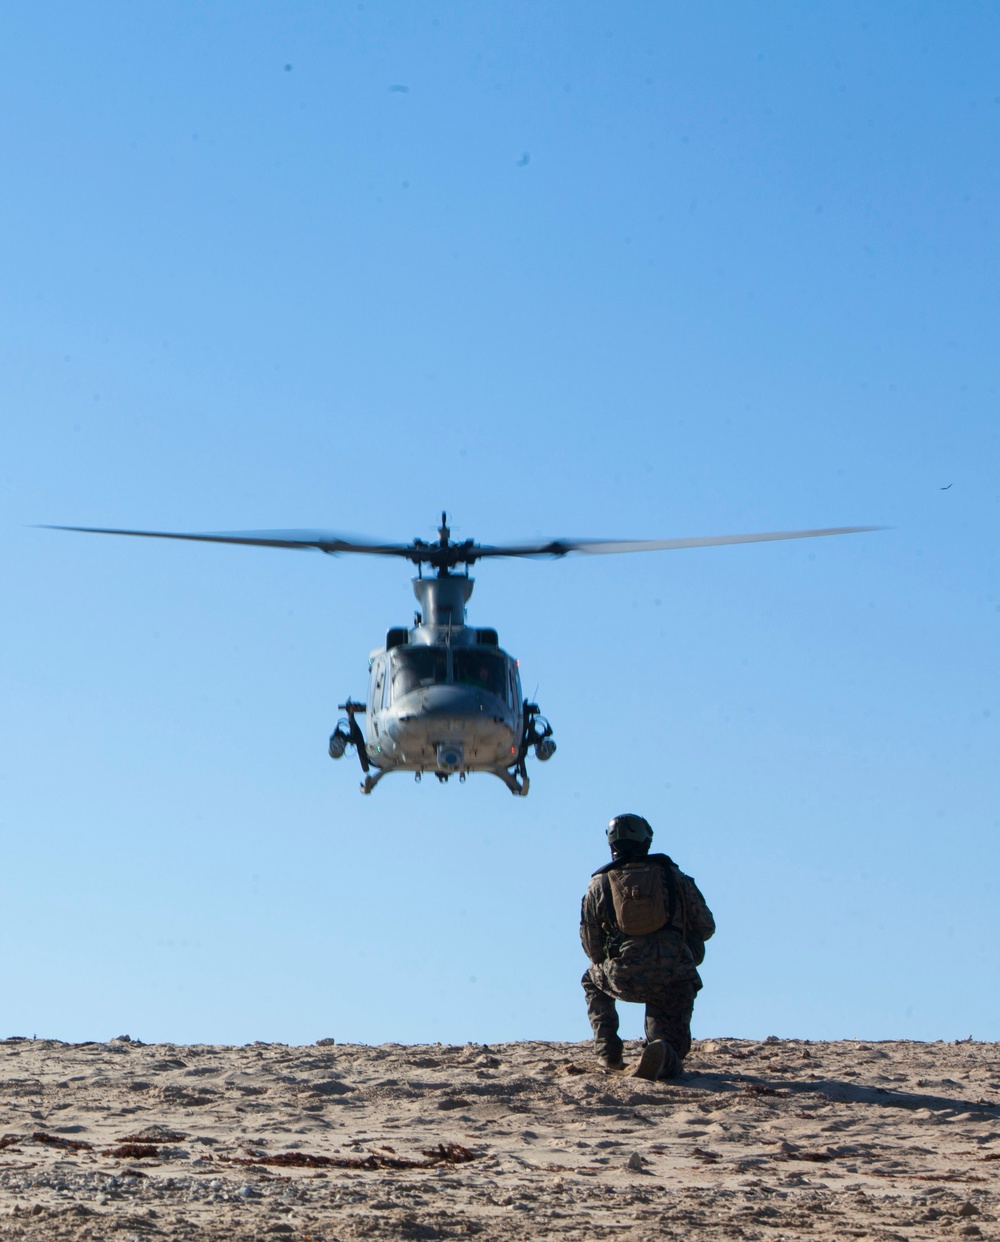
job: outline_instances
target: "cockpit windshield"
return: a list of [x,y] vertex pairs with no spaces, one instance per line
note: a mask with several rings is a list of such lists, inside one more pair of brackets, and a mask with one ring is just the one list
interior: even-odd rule
[[392,696],[394,700],[422,687],[445,683],[447,679],[447,653],[444,647],[418,646],[396,647],[392,652]]
[[456,648],[452,651],[454,683],[479,688],[503,699],[506,699],[507,675],[505,659],[497,653],[475,648]]

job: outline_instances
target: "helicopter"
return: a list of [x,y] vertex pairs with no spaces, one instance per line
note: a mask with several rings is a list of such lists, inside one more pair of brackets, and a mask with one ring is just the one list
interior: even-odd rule
[[[573,552],[604,554],[665,550],[838,535],[883,529],[877,525],[657,540],[600,540],[554,539],[510,545],[481,545],[470,539],[453,543],[444,512],[434,543],[415,538],[410,544],[365,542],[322,531],[282,531],[189,533],[50,525],[46,529],[322,551],[329,555],[352,553],[400,558],[417,566],[412,585],[419,607],[412,626],[389,627],[384,644],[369,653],[369,691],[365,702],[348,699],[338,708],[345,712],[328,740],[329,757],[339,759],[353,746],[362,770],[361,792],[369,795],[384,776],[393,771],[413,771],[416,781],[431,772],[443,783],[456,775],[463,783],[470,771],[496,775],[515,796],[526,796],[531,788],[525,760],[532,749],[537,760],[547,762],[557,750],[552,727],[537,705],[523,698],[517,661],[500,647],[497,630],[466,625],[466,608],[475,584],[468,571],[477,560],[501,557],[558,558]],[[426,565],[435,576],[423,577]],[[358,717],[366,717],[363,731]]]

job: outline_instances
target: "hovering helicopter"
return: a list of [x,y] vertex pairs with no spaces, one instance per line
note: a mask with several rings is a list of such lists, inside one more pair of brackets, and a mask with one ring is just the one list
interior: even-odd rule
[[[514,795],[527,796],[530,786],[525,762],[530,749],[543,762],[557,751],[552,728],[536,704],[523,699],[517,661],[499,646],[497,630],[466,625],[466,606],[475,585],[468,568],[478,560],[499,557],[560,557],[572,552],[602,554],[665,550],[846,534],[882,529],[868,526],[657,540],[630,541],[555,539],[542,542],[494,546],[452,541],[444,512],[436,541],[395,544],[359,542],[321,531],[190,533],[54,526],[47,529],[323,551],[328,554],[353,553],[401,558],[418,567],[412,586],[420,607],[412,627],[400,626],[388,629],[385,644],[370,653],[367,701],[348,700],[339,707],[345,714],[329,739],[329,756],[337,760],[353,745],[363,771],[362,792],[368,795],[390,771],[412,771],[418,781],[430,771],[443,783],[456,774],[462,782],[470,771],[497,775]],[[435,577],[423,577],[424,565],[435,571]],[[357,721],[366,716],[366,731]]]

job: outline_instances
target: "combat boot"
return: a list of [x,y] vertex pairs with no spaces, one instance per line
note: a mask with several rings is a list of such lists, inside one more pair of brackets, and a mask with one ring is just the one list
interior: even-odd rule
[[657,1077],[660,1079],[667,1079],[675,1077],[681,1072],[682,1066],[682,1062],[673,1047],[664,1040],[665,1054],[663,1064]]
[[598,1059],[605,1068],[611,1070],[624,1070],[623,1045],[619,1037],[615,1034],[610,1039],[598,1041],[595,1050]]
[[[633,1072],[633,1076],[651,1080],[660,1078],[667,1060],[669,1044],[662,1040],[654,1040],[647,1044],[642,1053],[639,1062]],[[670,1048],[670,1053],[674,1052]]]

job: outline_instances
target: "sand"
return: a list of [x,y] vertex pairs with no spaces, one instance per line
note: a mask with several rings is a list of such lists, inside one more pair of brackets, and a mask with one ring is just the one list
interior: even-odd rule
[[363,1239],[494,1239],[813,1238],[918,1239],[1000,1237],[1000,1062],[996,1043],[750,1041],[726,1038],[696,1042],[681,1080],[655,1084],[600,1069],[587,1044],[523,1042],[493,1046],[178,1046],[119,1041],[73,1045],[50,1040],[9,1039],[0,1043],[0,1239]]

